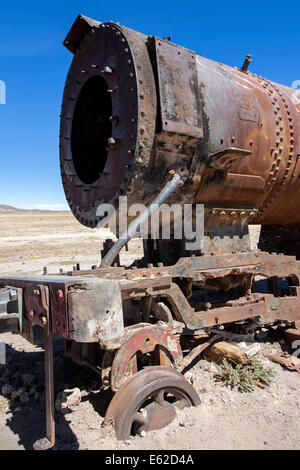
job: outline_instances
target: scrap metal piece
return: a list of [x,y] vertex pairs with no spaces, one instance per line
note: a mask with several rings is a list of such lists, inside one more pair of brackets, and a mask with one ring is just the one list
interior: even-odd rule
[[286,352],[281,352],[283,353],[273,354],[267,354],[266,357],[274,362],[276,362],[290,370],[298,371],[296,372],[300,373],[300,358],[293,356]]
[[44,352],[45,370],[45,387],[46,409],[46,437],[36,441],[33,446],[34,450],[46,450],[53,447],[55,444],[55,432],[54,409],[54,392],[53,369],[53,343],[51,321],[49,306],[49,291],[47,287],[41,285],[43,294],[44,318],[43,326],[44,328],[44,346],[45,354]]

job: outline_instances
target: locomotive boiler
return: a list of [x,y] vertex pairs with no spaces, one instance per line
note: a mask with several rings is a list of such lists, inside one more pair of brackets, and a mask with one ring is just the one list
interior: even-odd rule
[[[127,196],[128,204],[142,204],[149,209],[138,218],[126,214],[129,226],[124,235],[118,223],[116,228],[117,242],[105,244],[100,265],[84,271],[79,269],[63,274],[43,276],[39,278],[0,278],[0,285],[8,289],[15,289],[23,303],[23,328],[30,339],[36,324],[45,330],[47,402],[47,438],[38,442],[35,448],[48,448],[54,445],[52,350],[52,332],[66,338],[66,352],[75,361],[91,368],[99,374],[103,389],[110,388],[114,394],[104,419],[113,421],[118,439],[128,438],[130,434],[160,428],[171,422],[180,407],[200,404],[198,394],[184,376],[189,364],[210,344],[218,339],[237,322],[240,330],[247,331],[278,322],[292,328],[300,328],[299,276],[300,266],[295,256],[250,248],[248,224],[297,227],[300,222],[300,162],[300,104],[294,90],[250,72],[248,55],[241,68],[231,67],[205,58],[166,39],[144,35],[115,23],[104,23],[79,15],[63,43],[74,56],[66,80],[61,111],[60,144],[60,167],[65,194],[74,216],[83,224],[92,228],[99,227],[104,217],[97,209],[103,204],[112,204],[118,214],[120,196]],[[119,251],[132,236],[134,227],[148,221],[153,203],[190,204],[194,212],[198,203],[203,205],[204,229],[201,247],[187,251],[184,237],[174,238],[175,224],[184,224],[182,219],[174,219],[169,239],[164,239],[160,233],[144,240],[144,257],[130,266],[121,266],[118,260]],[[257,281],[265,278],[267,289],[261,290]],[[278,282],[282,278],[289,280],[283,291]]]

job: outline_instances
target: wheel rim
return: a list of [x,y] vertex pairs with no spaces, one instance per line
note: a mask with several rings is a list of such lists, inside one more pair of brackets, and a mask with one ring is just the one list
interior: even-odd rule
[[166,426],[172,422],[176,415],[176,409],[181,409],[187,406],[197,406],[200,402],[197,393],[190,383],[177,371],[171,368],[161,367],[149,367],[139,372],[130,378],[118,391],[113,398],[106,413],[105,422],[113,419],[116,435],[118,439],[128,439],[131,434],[140,434],[144,431],[150,431],[160,429]]

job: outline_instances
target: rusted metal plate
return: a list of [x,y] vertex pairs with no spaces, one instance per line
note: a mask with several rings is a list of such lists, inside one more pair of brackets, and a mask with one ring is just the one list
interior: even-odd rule
[[0,278],[0,286],[10,285],[16,287],[23,288],[23,293],[26,309],[26,315],[35,323],[42,326],[45,306],[41,292],[47,288],[49,298],[48,307],[50,308],[52,324],[52,331],[66,338],[82,342],[89,342],[108,341],[123,336],[124,331],[121,292],[119,285],[119,280],[109,280],[104,278],[90,277],[48,276],[21,278],[14,278],[6,277]]
[[131,178],[133,165],[136,177],[140,165],[145,166],[150,157],[154,134],[156,114],[156,93],[154,79],[146,45],[147,36],[132,34],[130,30],[113,23],[95,23],[78,18],[71,31],[69,41],[77,44],[80,38],[85,34],[74,56],[65,85],[62,105],[60,135],[60,153],[61,173],[67,200],[75,217],[86,226],[95,227],[105,215],[96,213],[100,203],[110,203],[117,208],[119,195],[138,192],[139,179]]
[[43,318],[45,315],[45,309],[49,309],[51,320],[51,327],[53,332],[63,337],[67,338],[69,333],[68,328],[67,292],[68,287],[71,283],[66,276],[58,278],[52,277],[48,278],[44,277],[20,278],[0,278],[0,285],[9,285],[10,283],[23,291],[22,295],[25,305],[25,313],[31,324],[35,324],[44,327]]
[[244,190],[247,191],[251,190],[252,191],[263,191],[265,187],[265,182],[263,178],[259,176],[251,175],[247,175],[228,173],[225,182],[224,186],[230,188],[235,188],[240,191]]
[[79,14],[73,24],[66,38],[63,43],[68,50],[74,54],[78,48],[82,39],[83,39],[86,34],[90,32],[92,28],[100,25],[100,22],[92,19],[86,16]]
[[299,341],[299,343],[296,343],[300,345],[300,329],[294,329],[290,328],[288,329],[283,331],[284,336],[287,342],[291,345],[296,341]]
[[111,388],[116,391],[131,373],[130,365],[130,361],[135,357],[138,351],[140,351],[144,354],[154,352],[158,347],[170,355],[168,356],[161,355],[159,364],[166,366],[172,364],[176,365],[183,359],[182,351],[179,343],[173,335],[169,331],[165,331],[159,328],[149,326],[143,328],[133,329],[131,334],[118,350],[112,364],[111,375]]
[[194,52],[155,37],[155,42],[157,58],[158,80],[159,81],[161,117],[162,127],[163,131],[171,132],[200,138],[203,134],[202,125],[200,99],[196,63],[196,57]]
[[[25,295],[27,299],[27,312],[36,311],[38,316],[43,310],[42,298],[36,296],[33,291],[41,286],[49,287],[53,331],[63,336],[82,342],[100,342],[102,349],[120,347],[124,333],[122,302],[127,299],[138,301],[151,298],[166,299],[171,310],[176,319],[192,330],[255,317],[261,318],[261,322],[267,323],[277,320],[298,323],[300,319],[300,279],[300,263],[292,256],[277,255],[261,252],[231,254],[182,258],[176,265],[124,270],[117,268],[93,270],[93,277],[80,277],[80,271],[77,272],[78,276],[43,276],[39,278],[13,278],[5,277],[0,280],[0,286],[12,286],[25,289]],[[285,297],[278,297],[272,294],[252,294],[242,297],[236,302],[231,301],[219,306],[195,309],[191,307],[187,299],[188,294],[173,280],[185,279],[204,288],[225,289],[238,285],[246,294],[250,289],[253,275],[260,275],[268,278],[289,277],[293,283],[289,288],[289,295]],[[227,285],[226,280],[231,281]]]
[[252,108],[240,107],[239,114],[239,116],[241,120],[246,121],[257,122],[258,120],[258,114],[256,110]]

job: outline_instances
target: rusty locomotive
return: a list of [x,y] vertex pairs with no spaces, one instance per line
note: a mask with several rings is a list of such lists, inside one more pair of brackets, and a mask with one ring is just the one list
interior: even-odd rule
[[[272,82],[249,71],[249,55],[241,68],[233,68],[198,55],[165,39],[144,35],[112,22],[104,24],[79,14],[63,44],[74,56],[66,81],[61,111],[60,152],[61,174],[67,200],[74,215],[82,224],[94,228],[102,221],[96,210],[101,203],[110,203],[118,210],[119,195],[126,195],[130,203],[142,203],[150,208],[154,200],[204,206],[204,237],[201,249],[186,251],[184,239],[144,239],[144,258],[128,267],[121,266],[117,261],[120,250],[130,238],[129,228],[124,239],[117,226],[118,242],[104,245],[101,264],[85,271],[78,269],[64,274],[44,275],[39,278],[0,278],[0,286],[16,293],[18,312],[23,321],[23,331],[30,339],[35,324],[43,328],[45,336],[46,400],[47,437],[37,442],[35,448],[44,449],[54,445],[52,333],[66,338],[66,353],[78,363],[89,366],[101,376],[102,387],[114,393],[106,414],[106,421],[113,419],[117,437],[124,440],[131,434],[163,427],[175,417],[176,407],[198,405],[199,396],[183,374],[191,361],[235,323],[244,331],[279,322],[294,328],[300,328],[300,266],[295,256],[250,248],[249,225],[297,227],[300,222],[299,204],[300,200],[300,106],[293,89]],[[257,275],[266,280],[267,288],[262,293],[256,286]],[[277,287],[280,277],[289,280],[284,291]],[[128,216],[129,227],[138,220]]]

